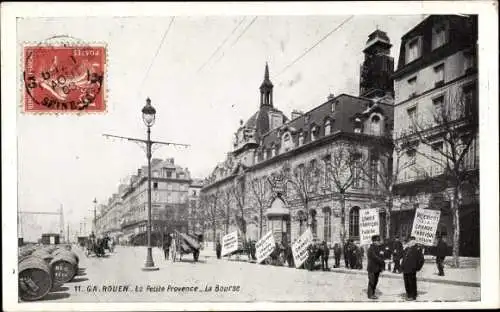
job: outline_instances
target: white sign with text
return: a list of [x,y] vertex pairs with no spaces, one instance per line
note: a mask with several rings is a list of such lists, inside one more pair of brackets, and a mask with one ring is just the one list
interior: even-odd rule
[[298,268],[302,265],[309,255],[308,248],[312,243],[313,241],[313,237],[312,233],[310,229],[308,229],[293,243],[292,247],[292,251],[295,265],[296,268]]
[[222,245],[221,256],[225,256],[233,252],[238,250],[239,246],[238,233],[239,232],[235,231],[223,236],[222,241]]
[[256,253],[257,263],[261,263],[263,261],[274,251],[275,247],[275,241],[274,236],[272,231],[268,231],[255,245],[256,249]]
[[368,209],[360,209],[360,217],[359,221],[360,227],[360,245],[370,244],[372,236],[376,235],[380,235],[380,227],[379,212],[378,208],[372,208]]
[[416,238],[416,242],[423,245],[430,246],[434,245],[435,238],[438,224],[440,219],[440,211],[436,210],[418,208],[416,210],[411,235]]

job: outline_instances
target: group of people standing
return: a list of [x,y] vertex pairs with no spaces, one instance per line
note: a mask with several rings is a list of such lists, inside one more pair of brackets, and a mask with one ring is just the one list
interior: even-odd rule
[[[401,256],[400,270],[403,274],[403,278],[406,292],[406,299],[410,301],[416,300],[417,296],[417,282],[416,273],[421,270],[424,264],[424,258],[422,249],[416,244],[415,237],[411,236],[405,241],[405,245],[402,251]],[[368,289],[367,294],[369,299],[379,299],[375,294],[375,290],[378,283],[380,272],[385,269],[384,251],[381,247],[381,242],[379,234],[372,237],[372,243],[369,248],[367,253],[368,263]]]

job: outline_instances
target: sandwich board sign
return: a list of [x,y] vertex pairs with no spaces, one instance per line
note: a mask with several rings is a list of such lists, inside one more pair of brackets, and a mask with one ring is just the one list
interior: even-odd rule
[[312,244],[313,240],[313,236],[311,230],[308,228],[292,245],[292,252],[294,260],[295,266],[297,268],[299,268],[309,256],[308,247]]
[[411,235],[415,237],[417,243],[427,246],[431,246],[434,245],[434,242],[438,225],[440,218],[440,210],[432,210],[428,209],[418,208],[416,210]]
[[380,227],[379,212],[378,208],[372,208],[368,209],[360,209],[360,217],[359,221],[360,229],[360,244],[362,245],[371,244],[371,237],[375,235],[380,235]]
[[275,246],[275,241],[274,236],[272,231],[268,231],[259,241],[258,240],[255,246],[256,248],[256,253],[257,263],[260,263],[266,259],[274,250],[276,245]]
[[239,249],[239,244],[240,240],[238,238],[238,231],[235,231],[223,236],[222,241],[222,245],[221,256],[225,256]]

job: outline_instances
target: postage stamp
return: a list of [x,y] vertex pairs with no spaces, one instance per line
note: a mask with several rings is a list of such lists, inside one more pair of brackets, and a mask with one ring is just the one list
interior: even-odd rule
[[45,45],[27,45],[23,47],[23,111],[29,113],[53,113],[76,112],[106,112],[105,92],[104,85],[106,69],[106,46],[102,45]]

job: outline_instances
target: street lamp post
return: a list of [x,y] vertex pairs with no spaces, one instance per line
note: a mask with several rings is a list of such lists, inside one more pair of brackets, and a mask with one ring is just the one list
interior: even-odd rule
[[151,160],[152,154],[151,149],[152,145],[151,136],[151,126],[154,124],[156,111],[154,107],[151,105],[151,101],[148,97],[146,100],[146,105],[143,107],[142,112],[143,121],[147,127],[147,141],[146,139],[148,170],[148,182],[147,195],[148,199],[147,220],[147,255],[145,265],[142,269],[146,271],[158,270],[159,268],[154,266],[154,262],[152,257],[151,234],[151,212],[152,208],[151,195]]

